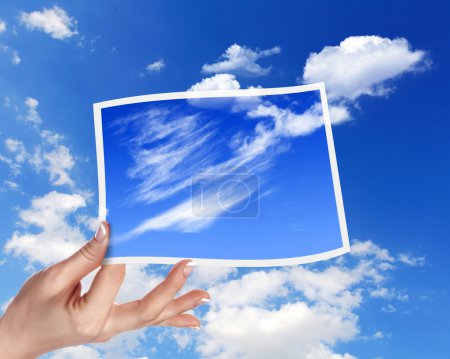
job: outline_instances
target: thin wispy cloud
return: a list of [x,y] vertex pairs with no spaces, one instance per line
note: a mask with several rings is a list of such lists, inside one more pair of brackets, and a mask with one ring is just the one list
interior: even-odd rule
[[[173,230],[183,232],[194,232],[205,228],[214,222],[217,217],[227,210],[226,208],[231,208],[237,204],[247,199],[249,195],[248,191],[243,192],[238,185],[228,188],[228,192],[222,199],[222,203],[225,208],[221,207],[217,206],[217,182],[216,185],[211,185],[211,188],[203,192],[201,199],[190,198],[178,205],[156,216],[150,218],[144,221],[131,231],[116,238],[117,241],[127,240],[150,231],[161,230]],[[193,201],[197,200],[202,202],[201,216],[193,211]],[[252,194],[257,188],[252,188],[250,190]]]
[[[209,183],[201,194],[203,206],[202,215],[193,213],[193,204],[199,200],[195,195],[186,197],[170,208],[161,213],[146,219],[129,232],[121,235],[119,240],[125,240],[149,231],[166,229],[184,232],[198,231],[210,225],[228,209],[217,207],[217,185],[221,180],[220,173],[232,174],[245,167],[248,172],[260,176],[264,182],[264,175],[278,155],[289,149],[289,139],[310,134],[323,125],[321,103],[316,103],[302,113],[296,113],[287,108],[283,109],[270,102],[259,99],[252,103],[251,109],[242,109],[242,116],[247,116],[254,129],[246,133],[230,129],[225,136],[220,127],[220,121],[209,118],[208,112],[197,110],[191,114],[180,112],[177,107],[161,106],[156,109],[148,109],[113,121],[111,127],[116,134],[119,145],[126,147],[134,160],[127,171],[128,177],[139,181],[127,202],[143,202],[148,204],[173,198],[203,178],[198,173],[207,173]],[[247,194],[240,193],[237,185],[223,199],[231,208],[252,195],[258,188],[251,188]],[[208,102],[209,98],[202,101]]]
[[3,53],[7,54],[10,58],[11,63],[16,66],[20,64],[21,60],[21,59],[17,50],[15,50],[8,46],[1,44],[0,43],[0,48]]
[[77,20],[71,16],[63,9],[57,6],[50,8],[45,8],[41,11],[25,12],[21,12],[20,17],[20,21],[28,30],[33,31],[35,30],[43,32],[58,40],[63,40],[78,34],[77,25]]
[[270,49],[262,50],[257,49],[253,50],[247,47],[236,44],[232,44],[219,58],[216,63],[208,64],[204,64],[202,67],[202,72],[207,74],[216,73],[228,73],[254,77],[255,76],[260,76],[267,75],[271,72],[271,67],[263,67],[256,62],[260,59],[280,53],[281,49],[277,46]]
[[41,118],[37,110],[38,104],[39,106],[39,101],[34,98],[30,97],[29,97],[25,100],[25,104],[27,107],[27,112],[25,116],[25,119],[30,122],[36,124],[41,124],[42,122]]
[[0,34],[6,31],[7,25],[7,23],[1,19],[0,20]]
[[151,203],[166,198],[189,186],[189,178],[195,174],[203,167],[212,161],[211,154],[208,150],[208,141],[217,133],[197,115],[185,115],[178,112],[174,109],[164,108],[162,109],[153,109],[136,114],[128,118],[115,121],[112,125],[118,135],[122,135],[123,131],[129,131],[132,137],[124,135],[120,142],[128,148],[133,159],[133,163],[128,170],[128,176],[132,179],[140,180],[135,192],[131,195],[131,200]]

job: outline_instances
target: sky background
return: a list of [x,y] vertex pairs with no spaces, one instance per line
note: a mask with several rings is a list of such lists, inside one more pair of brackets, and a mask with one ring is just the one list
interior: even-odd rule
[[[292,1],[200,2],[126,1],[70,2],[1,1],[0,8],[0,241],[2,248],[0,271],[1,289],[0,300],[3,310],[31,272],[74,252],[95,231],[97,204],[97,182],[92,103],[143,94],[203,89],[234,89],[252,86],[277,87],[324,81],[327,87],[336,149],[352,254],[315,265],[269,269],[195,268],[185,290],[200,287],[210,290],[212,299],[208,307],[195,310],[202,320],[201,331],[153,328],[120,336],[107,345],[70,348],[47,356],[54,358],[236,358],[388,358],[448,358],[450,354],[448,263],[450,226],[449,103],[449,4],[443,1],[355,2]],[[147,292],[167,273],[168,266],[129,266],[126,282],[118,300],[131,300]]]

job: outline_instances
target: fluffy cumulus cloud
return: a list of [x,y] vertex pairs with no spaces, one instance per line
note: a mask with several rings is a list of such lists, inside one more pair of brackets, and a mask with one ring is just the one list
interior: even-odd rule
[[377,36],[352,36],[345,39],[337,46],[326,46],[319,52],[310,54],[304,66],[301,82],[308,83],[325,82],[329,103],[330,115],[333,125],[351,120],[351,109],[360,96],[385,96],[393,91],[392,81],[406,73],[421,71],[429,67],[430,62],[425,51],[412,49],[407,39],[403,38],[390,39]]
[[77,20],[69,15],[65,10],[57,6],[50,8],[45,8],[41,11],[36,11],[28,13],[21,11],[20,18],[21,23],[29,30],[39,30],[51,36],[52,38],[60,40],[66,39],[78,34],[77,27]]
[[232,44],[220,57],[214,64],[204,64],[202,68],[202,73],[229,73],[247,76],[260,76],[269,74],[271,70],[271,67],[263,67],[257,63],[259,59],[277,54],[281,51],[279,47],[274,47],[270,49],[262,50],[257,49],[253,50],[247,47],[236,44]]
[[165,67],[165,63],[163,59],[160,59],[156,61],[147,65],[145,68],[146,72],[149,73],[155,72],[159,72]]
[[[4,249],[5,253],[20,257],[24,257],[30,264],[37,263],[47,265],[67,257],[81,247],[85,241],[85,237],[79,225],[71,225],[67,219],[80,209],[86,207],[88,199],[86,195],[78,194],[69,194],[53,191],[43,196],[32,198],[30,207],[19,211],[19,216],[23,230],[14,232],[12,236],[6,243]],[[33,229],[37,227],[37,231]]]
[[[195,350],[201,358],[214,359],[240,358],[245,359],[293,358],[298,359],[350,359],[355,357],[350,353],[336,351],[336,345],[355,340],[381,340],[386,337],[382,328],[377,328],[376,332],[367,334],[360,328],[358,309],[364,301],[369,300],[371,291],[381,288],[392,275],[396,265],[386,266],[385,263],[402,265],[389,252],[370,241],[354,243],[358,250],[352,254],[328,262],[324,265],[294,266],[249,272],[238,277],[234,271],[217,273],[218,279],[213,281],[207,288],[212,298],[208,309],[202,317],[203,328],[201,333],[175,334],[173,338],[182,350]],[[192,276],[194,286],[202,283],[196,282]],[[388,300],[401,300],[395,297]]]
[[240,89],[240,83],[236,79],[235,75],[222,73],[221,74],[217,74],[211,77],[202,79],[201,81],[191,86],[188,91],[199,91],[220,90],[236,90]]
[[405,38],[390,39],[377,36],[350,36],[336,46],[326,46],[319,52],[310,54],[304,67],[303,76],[303,83],[325,82],[329,99],[347,99],[354,102],[361,95],[379,96],[386,95],[392,90],[388,81],[408,72],[418,71],[426,66],[426,53],[421,50],[413,50]]
[[[201,108],[230,108],[232,112],[241,111],[252,108],[259,103],[259,98],[251,97],[228,97],[230,98],[202,99],[190,99],[188,100],[191,105]],[[241,86],[235,75],[226,73],[220,73],[203,79],[190,87],[187,91],[205,91],[228,90],[239,90]]]
[[[57,186],[65,185],[74,186],[74,183],[69,174],[70,170],[74,167],[75,163],[72,155],[67,147],[63,145],[58,144],[51,150],[42,154],[42,158],[44,162],[44,166],[45,170],[49,173],[50,182],[54,185],[59,185]],[[37,167],[40,169],[41,167]]]

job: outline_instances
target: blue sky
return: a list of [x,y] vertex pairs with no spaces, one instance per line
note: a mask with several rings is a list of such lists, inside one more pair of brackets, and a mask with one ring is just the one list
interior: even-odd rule
[[[449,342],[448,241],[450,230],[450,195],[448,93],[450,51],[447,45],[449,4],[443,1],[423,2],[270,2],[266,1],[182,2],[64,2],[1,1],[0,10],[0,180],[1,302],[4,308],[33,268],[40,268],[75,250],[94,231],[97,206],[97,183],[92,103],[143,94],[201,89],[293,86],[299,83],[325,81],[328,90],[335,143],[350,239],[354,242],[352,254],[313,266],[299,266],[282,269],[196,269],[189,285],[210,289],[213,299],[209,307],[198,310],[204,327],[197,333],[156,329],[124,335],[106,346],[69,348],[53,358],[153,358],[230,358],[240,353],[242,358],[300,357],[331,358],[447,358],[450,354]],[[167,271],[166,266],[129,267],[127,283],[118,300],[137,298]]]
[[219,259],[233,260],[282,259],[312,255],[340,249],[344,246],[339,222],[326,135],[322,115],[322,106],[318,90],[291,94],[214,99],[167,100],[109,107],[102,109],[102,119],[105,166],[107,219],[114,224],[114,235],[106,257],[163,257]]

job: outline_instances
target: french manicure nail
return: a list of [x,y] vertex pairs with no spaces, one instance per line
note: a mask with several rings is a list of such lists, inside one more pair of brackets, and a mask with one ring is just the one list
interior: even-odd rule
[[96,232],[95,237],[96,241],[98,242],[102,242],[106,238],[106,234],[107,234],[106,228],[103,222],[101,222]]
[[185,277],[189,277],[188,276],[192,270],[192,267],[196,265],[197,263],[193,261],[191,261],[187,263],[184,269],[184,270],[183,274],[184,272]]
[[190,326],[188,327],[194,329],[198,330],[201,328],[198,326]]
[[200,298],[197,303],[197,305],[199,305],[207,303],[211,300],[208,298],[202,297],[204,298]]

